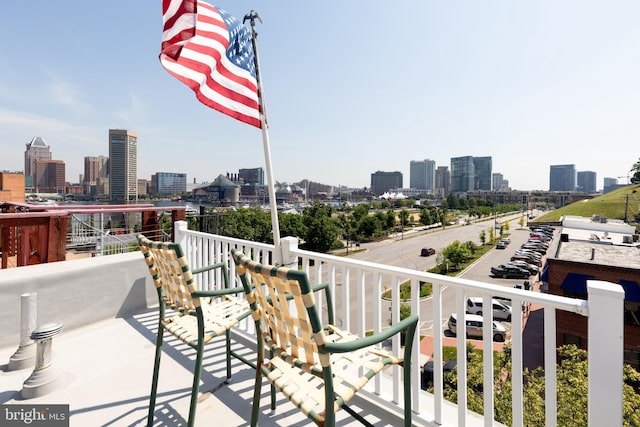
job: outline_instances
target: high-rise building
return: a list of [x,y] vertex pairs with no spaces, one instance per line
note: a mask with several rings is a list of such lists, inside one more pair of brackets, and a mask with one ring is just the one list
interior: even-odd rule
[[577,190],[582,192],[589,193],[596,193],[596,185],[597,177],[596,172],[590,171],[578,171],[577,174]]
[[451,191],[455,193],[464,193],[475,189],[475,167],[472,156],[465,156],[461,157],[451,158]]
[[464,193],[475,190],[486,190],[490,191],[492,188],[492,156],[481,157],[464,156],[462,157],[451,158],[451,191],[455,193]]
[[484,157],[473,157],[473,161],[475,173],[474,182],[474,189],[479,190],[485,190],[489,191],[492,190],[492,156],[486,156]]
[[446,198],[449,194],[451,178],[449,168],[448,166],[438,166],[435,173],[435,193],[437,197],[442,198]]
[[109,129],[109,179],[110,201],[123,203],[128,201],[137,200],[138,195],[137,180],[137,155],[138,137],[137,133],[129,130],[119,129]]
[[504,179],[503,174],[499,173],[493,173],[492,176],[492,188],[497,191],[502,190],[502,186]]
[[576,185],[576,170],[574,164],[569,164],[565,165],[550,165],[550,184],[549,191],[575,191]]
[[[26,144],[25,156],[24,171],[25,177],[31,177],[31,179],[27,179],[27,186],[30,187],[29,182],[31,182],[33,187],[36,187],[33,183],[35,176],[35,162],[39,160],[51,160],[52,156],[49,147],[44,138],[36,136],[30,142]],[[32,189],[30,188],[26,190]]]
[[88,156],[84,158],[84,172],[82,181],[84,193],[94,195],[98,194],[97,189],[98,182],[107,178],[108,176],[108,157],[104,156]]
[[61,160],[37,160],[35,163],[34,178],[34,184],[35,192],[40,193],[63,193],[65,190],[66,176],[65,163]]
[[151,193],[165,196],[177,194],[182,194],[186,192],[187,185],[186,180],[187,180],[186,173],[157,172],[157,173],[151,176]]
[[505,191],[509,190],[509,180],[504,179],[504,178],[503,174],[499,173],[492,173],[492,190],[497,191]]
[[402,188],[403,184],[403,178],[402,173],[398,171],[390,172],[377,171],[377,172],[371,174],[371,194],[379,196],[392,189]]
[[262,167],[246,169],[239,169],[238,178],[243,181],[244,184],[264,185],[264,171]]
[[426,190],[429,192],[433,192],[435,185],[435,161],[427,159],[423,160],[414,160],[410,162],[410,188],[422,190]]

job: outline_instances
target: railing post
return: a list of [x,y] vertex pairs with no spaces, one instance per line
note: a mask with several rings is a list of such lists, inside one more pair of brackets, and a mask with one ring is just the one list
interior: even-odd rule
[[297,255],[295,255],[295,251],[297,251],[298,247],[298,239],[295,237],[289,236],[281,239],[281,244],[283,260],[282,259],[283,265],[288,267],[295,266],[297,267],[297,261],[298,263]]
[[588,343],[588,422],[590,426],[622,425],[623,421],[623,346],[624,324],[624,289],[619,285],[602,281],[588,280],[587,285],[589,308]]
[[182,247],[185,251],[187,247],[186,242],[188,227],[188,225],[186,221],[181,220],[174,223],[175,243],[179,243]]

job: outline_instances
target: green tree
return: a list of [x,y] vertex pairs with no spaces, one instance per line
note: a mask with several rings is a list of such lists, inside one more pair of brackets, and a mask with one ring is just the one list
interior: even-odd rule
[[419,216],[419,220],[422,225],[430,225],[437,221],[434,221],[431,213],[431,209],[423,208],[420,211]]
[[448,210],[447,206],[443,203],[441,207],[438,210],[438,221],[440,221],[442,225],[442,228],[445,229],[447,222]]
[[357,230],[359,235],[365,238],[370,238],[376,236],[381,235],[383,229],[380,222],[376,216],[366,216],[359,222]]
[[352,214],[354,218],[356,223],[360,222],[361,220],[367,216],[368,216],[370,210],[370,206],[366,203],[362,203],[362,204],[357,205],[353,210]]
[[445,261],[449,261],[448,262],[454,270],[458,268],[463,262],[472,256],[472,254],[468,246],[464,244],[457,240],[455,240],[442,251]]
[[218,227],[219,233],[226,236],[266,243],[273,243],[272,227],[270,214],[257,207],[248,209],[242,208],[235,210],[225,210],[224,214],[219,217],[220,219]]
[[304,236],[304,248],[310,250],[325,253],[329,251],[333,246],[340,232],[337,223],[331,218],[335,210],[330,206],[320,202],[315,202],[310,206],[305,208],[303,221],[306,228],[306,232]]
[[459,201],[457,197],[456,197],[454,193],[450,193],[447,198],[447,205],[448,209],[453,210],[457,209],[459,206]]
[[390,208],[389,210],[388,208],[386,215],[384,219],[384,228],[388,230],[392,230],[395,228],[397,221],[396,214],[394,210]]
[[296,213],[286,213],[284,214],[279,214],[279,222],[280,234],[282,237],[287,236],[293,236],[300,237],[305,235],[307,231],[306,227],[304,223],[304,216]]
[[407,226],[410,222],[410,212],[406,209],[402,209],[399,213],[400,220],[400,224],[403,226]]
[[523,228],[525,223],[525,219],[524,215],[522,215],[519,220],[518,222],[518,226],[519,225],[521,229]]
[[486,235],[486,231],[484,230],[482,230],[479,237],[482,245],[485,245],[487,237]]
[[630,171],[630,172],[634,173],[633,174],[631,178],[631,183],[635,184],[639,184],[640,182],[640,159],[636,162],[635,162]]

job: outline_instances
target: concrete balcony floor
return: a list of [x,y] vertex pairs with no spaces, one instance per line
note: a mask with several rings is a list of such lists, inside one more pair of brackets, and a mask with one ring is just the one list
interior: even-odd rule
[[[52,339],[53,365],[62,371],[64,382],[58,389],[38,398],[23,400],[20,394],[24,381],[31,375],[32,368],[7,372],[7,363],[18,346],[0,349],[0,404],[70,404],[70,425],[79,427],[96,426],[131,426],[146,425],[157,325],[157,310],[150,309],[142,313],[105,321],[62,333]],[[245,426],[249,424],[254,383],[254,370],[234,358],[231,384],[225,384],[224,339],[220,338],[208,345],[205,355],[196,425]],[[186,426],[195,352],[166,333],[162,358],[158,395],[154,426]],[[260,421],[260,426],[299,426],[313,424],[281,394],[277,395],[278,405],[273,414],[269,407],[269,386],[264,382]],[[352,407],[364,414],[373,425],[396,426],[402,422],[391,413],[370,401],[356,398]],[[234,345],[236,350],[250,358],[255,356],[251,343],[241,338]],[[338,411],[339,425],[361,425],[344,411]]]

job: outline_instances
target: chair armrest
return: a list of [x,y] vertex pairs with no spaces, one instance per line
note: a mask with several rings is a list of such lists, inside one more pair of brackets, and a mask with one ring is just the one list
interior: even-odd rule
[[325,344],[324,350],[319,348],[319,352],[330,353],[340,353],[349,352],[369,346],[377,344],[385,340],[402,331],[414,328],[415,330],[418,320],[418,315],[411,315],[387,329],[378,333],[349,342],[339,343],[330,342]]
[[244,293],[244,287],[236,287],[234,288],[226,288],[214,290],[200,290],[192,293],[191,296],[194,297],[215,297],[225,295],[240,293]]
[[192,269],[192,274],[196,274],[222,267],[223,269],[226,267],[226,263],[222,262],[221,262],[195,269]]
[[328,324],[334,324],[334,319],[333,304],[332,297],[328,283],[322,283],[311,287],[314,293],[323,290],[324,290],[325,297],[327,310]]
[[[229,288],[229,280],[228,267],[225,262],[219,262],[214,264],[202,267],[196,269],[192,269],[192,273],[193,275],[220,268],[222,269],[224,285],[224,288]],[[234,291],[229,293],[235,293]]]

